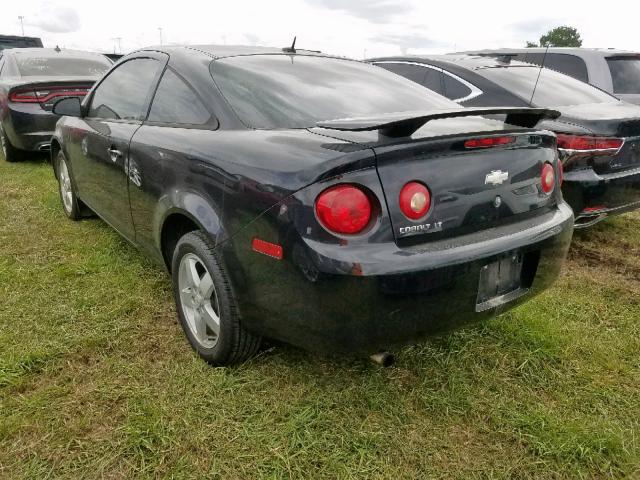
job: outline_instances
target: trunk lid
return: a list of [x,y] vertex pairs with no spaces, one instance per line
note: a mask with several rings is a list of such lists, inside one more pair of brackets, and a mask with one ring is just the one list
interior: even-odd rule
[[627,137],[640,135],[640,106],[635,105],[623,102],[614,102],[610,103],[605,103],[587,104],[556,107],[561,113],[560,122],[579,125],[591,131],[594,135]]
[[578,125],[588,130],[592,136],[614,137],[624,139],[624,144],[614,155],[609,152],[598,152],[584,153],[576,152],[570,155],[563,151],[564,158],[568,161],[567,170],[584,167],[591,167],[600,175],[619,172],[640,167],[640,106],[630,104],[622,102],[611,103],[580,105],[558,108],[562,114],[558,123],[559,127],[553,128],[557,133],[561,133],[562,123],[567,124],[570,132],[574,125]]
[[[375,152],[377,169],[383,188],[396,242],[401,246],[474,232],[545,213],[558,202],[557,193],[545,194],[541,191],[541,172],[545,162],[556,163],[555,137],[531,129],[477,117],[453,118],[442,116],[427,120],[427,125],[420,127],[408,136],[403,135],[417,127],[415,119],[403,125],[383,121],[360,121],[353,119],[349,122],[321,122],[322,129],[312,129],[318,133],[363,144],[372,148]],[[401,188],[410,181],[417,181],[427,186],[431,195],[431,207],[425,217],[416,220],[408,219],[401,211],[399,199]],[[470,139],[508,137],[508,144],[487,148],[466,148],[465,141]],[[529,111],[519,113],[554,119],[555,113]],[[496,112],[478,109],[487,114],[512,114],[513,112]],[[341,128],[337,131],[329,128],[337,124]],[[524,124],[531,125],[532,121],[529,117]],[[399,136],[384,135],[398,132]]]

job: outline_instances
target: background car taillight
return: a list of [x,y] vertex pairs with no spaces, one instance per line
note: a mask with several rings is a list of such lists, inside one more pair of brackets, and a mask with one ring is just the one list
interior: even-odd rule
[[316,200],[315,210],[318,218],[324,227],[330,231],[335,233],[346,234],[357,234],[364,230],[370,222],[372,214],[372,205],[368,195],[360,188],[354,185],[348,184],[341,184],[329,188],[321,193]]
[[558,148],[566,150],[572,150],[580,152],[584,152],[597,151],[603,153],[617,153],[624,144],[624,139],[621,138],[609,137],[585,136],[562,134],[557,134]]
[[544,164],[542,169],[541,180],[542,189],[544,193],[548,194],[552,192],[554,188],[555,184],[555,174],[553,165],[547,162]]
[[39,103],[39,101],[35,91],[31,90],[26,90],[22,91],[14,91],[10,93],[9,98],[10,102],[21,103]]
[[429,210],[431,205],[431,197],[428,188],[424,185],[418,182],[413,181],[406,184],[402,189],[399,196],[399,201],[400,209],[406,217],[412,220],[416,220],[425,216]]
[[464,141],[464,147],[469,149],[478,148],[487,148],[501,146],[510,144],[515,142],[515,137],[511,136],[497,136],[495,137],[488,137],[471,139]]
[[53,99],[61,97],[73,97],[71,96],[83,97],[89,92],[89,87],[60,86],[44,86],[33,89],[20,89],[12,91],[9,96],[9,101],[16,103],[47,103],[53,101]]

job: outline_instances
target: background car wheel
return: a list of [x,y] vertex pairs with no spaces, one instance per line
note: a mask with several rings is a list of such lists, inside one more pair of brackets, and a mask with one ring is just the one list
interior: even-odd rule
[[5,133],[2,127],[0,125],[0,150],[4,158],[8,162],[14,162],[22,160],[23,156],[22,152],[14,147],[10,142]]
[[243,327],[232,285],[212,244],[205,233],[196,231],[184,235],[178,242],[173,253],[172,266],[172,278],[174,294],[178,312],[183,329],[191,345],[205,361],[213,365],[222,366],[242,362],[255,354],[260,346],[261,338],[249,332]]
[[82,216],[81,211],[81,207],[77,198],[71,177],[64,154],[60,150],[56,158],[56,169],[59,186],[59,191],[64,213],[72,220],[79,220]]

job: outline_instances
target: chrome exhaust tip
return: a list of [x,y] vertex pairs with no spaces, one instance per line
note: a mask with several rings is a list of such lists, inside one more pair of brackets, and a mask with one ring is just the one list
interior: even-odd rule
[[574,229],[579,229],[589,227],[598,223],[608,217],[608,213],[602,213],[598,215],[583,216],[576,218],[574,225]]

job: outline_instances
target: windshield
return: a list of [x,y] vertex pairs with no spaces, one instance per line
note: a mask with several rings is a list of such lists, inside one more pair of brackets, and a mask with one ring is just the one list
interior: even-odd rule
[[640,94],[640,58],[636,57],[612,57],[606,59],[611,73],[614,93],[619,94]]
[[262,55],[240,56],[212,61],[211,72],[222,93],[240,118],[245,124],[254,128],[308,128],[323,120],[368,116],[392,112],[460,108],[457,104],[411,81],[378,67],[350,60],[298,55]]
[[34,57],[22,55],[16,55],[16,62],[21,76],[100,76],[111,67],[111,62],[105,57],[98,55],[92,58],[64,57]]
[[537,67],[518,66],[500,67],[484,68],[476,70],[477,73],[492,81],[528,102],[531,100],[538,77],[540,75],[533,99],[532,104],[543,107],[552,107],[585,104],[618,102],[616,98],[588,84],[571,77],[546,68],[541,69]]

